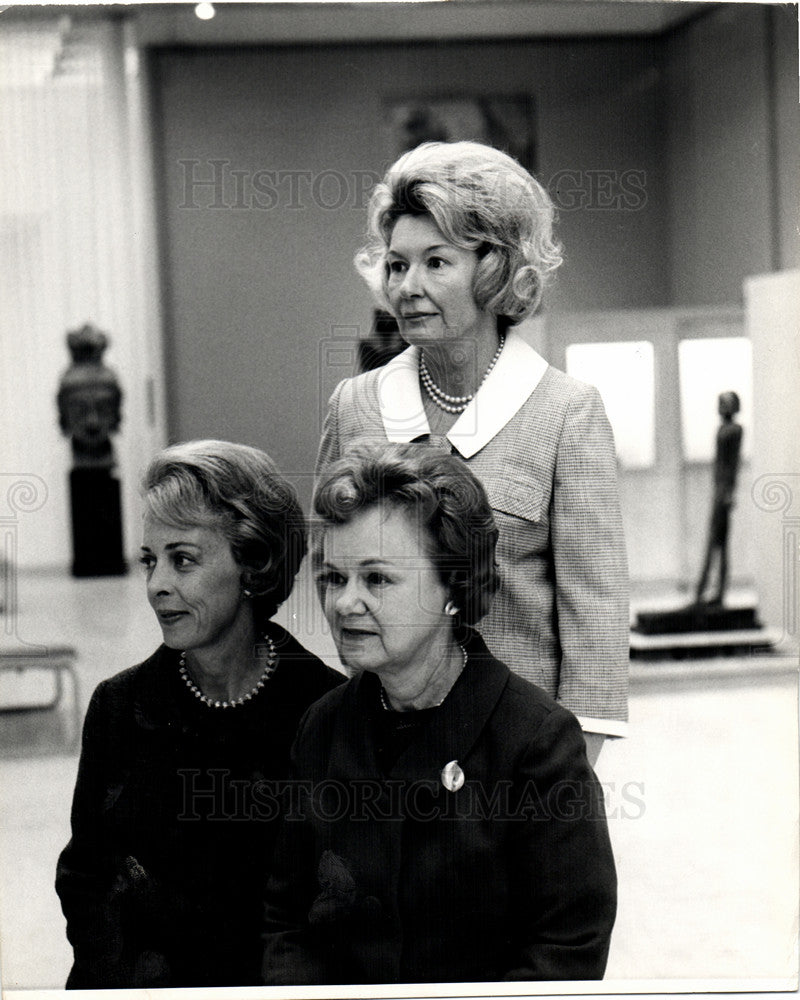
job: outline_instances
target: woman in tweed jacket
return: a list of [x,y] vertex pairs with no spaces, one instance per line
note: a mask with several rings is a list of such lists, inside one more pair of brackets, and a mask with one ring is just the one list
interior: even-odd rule
[[629,625],[627,567],[619,504],[613,436],[598,391],[550,367],[512,328],[538,308],[545,283],[562,260],[552,237],[553,206],[544,188],[511,157],[478,143],[426,143],[400,158],[373,193],[370,208],[370,243],[356,256],[356,265],[382,305],[394,314],[408,349],[384,367],[341,382],[331,396],[318,457],[318,470],[339,457],[351,441],[367,438],[400,442],[441,437],[469,466],[487,489],[499,529],[500,591],[480,630],[493,652],[519,674],[543,688],[580,718],[592,762],[606,737],[626,735]]

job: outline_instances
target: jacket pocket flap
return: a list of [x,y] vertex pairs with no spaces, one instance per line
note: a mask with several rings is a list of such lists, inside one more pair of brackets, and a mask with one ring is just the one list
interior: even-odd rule
[[484,481],[492,508],[501,512],[533,522],[539,522],[542,516],[543,490],[537,482],[529,478],[513,477],[489,479]]

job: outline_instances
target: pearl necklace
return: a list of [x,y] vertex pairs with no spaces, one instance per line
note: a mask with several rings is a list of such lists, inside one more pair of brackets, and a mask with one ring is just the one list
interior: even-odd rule
[[194,684],[189,675],[185,664],[186,651],[182,651],[179,662],[179,672],[186,685],[196,698],[209,707],[216,708],[234,708],[243,705],[259,693],[276,669],[277,663],[277,654],[274,642],[269,636],[265,635],[264,639],[268,646],[268,652],[267,663],[258,681],[251,691],[236,700],[224,701],[210,699]]
[[[420,350],[419,369],[420,379],[430,399],[441,409],[452,414],[461,414],[473,399],[475,393],[464,396],[453,396],[446,393],[434,382],[427,367],[424,356],[424,352]],[[506,334],[501,332],[497,349],[476,390],[477,393],[496,365],[504,346]]]
[[[462,654],[462,663],[454,680],[453,683],[441,700],[434,705],[428,707],[440,707],[452,689],[465,667],[467,662],[468,656],[466,651],[463,646],[460,647]],[[380,699],[382,707],[385,711],[390,712],[396,711],[389,702],[384,689],[381,684],[380,693]]]

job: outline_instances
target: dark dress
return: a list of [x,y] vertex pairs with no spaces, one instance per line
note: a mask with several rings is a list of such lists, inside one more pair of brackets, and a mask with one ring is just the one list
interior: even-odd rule
[[417,713],[389,713],[381,707],[379,679],[373,674],[360,674],[313,705],[300,725],[293,753],[295,772],[307,782],[308,795],[284,820],[267,895],[264,976],[268,985],[599,979],[603,977],[616,908],[616,875],[599,784],[587,761],[583,736],[576,718],[542,690],[515,675],[489,653],[478,633],[466,637],[467,664],[442,706]]
[[232,709],[209,708],[193,695],[178,674],[178,653],[163,646],[144,662],[102,682],[93,694],[84,725],[83,744],[72,810],[72,837],[59,859],[56,883],[75,956],[67,988],[252,985],[260,983],[261,902],[282,800],[274,784],[287,778],[290,748],[299,720],[309,705],[344,679],[271,622],[267,627],[280,655],[277,669],[254,700]]

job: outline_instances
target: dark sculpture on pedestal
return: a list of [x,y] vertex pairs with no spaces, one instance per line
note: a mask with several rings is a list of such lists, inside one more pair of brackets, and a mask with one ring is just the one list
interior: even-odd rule
[[[741,407],[737,392],[730,391],[721,393],[718,400],[718,411],[722,419],[716,438],[716,451],[713,472],[713,495],[708,538],[703,566],[695,592],[695,601],[690,605],[671,610],[638,613],[634,632],[652,636],[704,632],[737,632],[741,630],[755,630],[761,628],[754,606],[725,607],[723,603],[728,581],[728,536],[741,450],[742,428],[733,418]],[[704,598],[715,557],[718,563],[717,583],[709,600]],[[709,650],[716,648],[709,643]]]
[[112,474],[116,464],[111,436],[120,428],[122,394],[115,373],[103,363],[102,356],[109,342],[106,334],[87,323],[80,329],[68,333],[67,342],[73,362],[61,378],[57,399],[61,431],[71,440],[73,459],[70,481],[73,545],[73,576],[121,575],[127,571],[123,555],[119,480]]
[[734,419],[734,415],[741,409],[738,394],[731,391],[719,394],[718,409],[722,421],[717,434],[713,486],[713,501],[705,560],[696,591],[697,604],[703,603],[704,596],[715,554],[718,558],[718,581],[714,595],[707,604],[722,606],[728,580],[728,535],[731,510],[734,504],[734,494],[738,470],[742,436],[742,428]]

